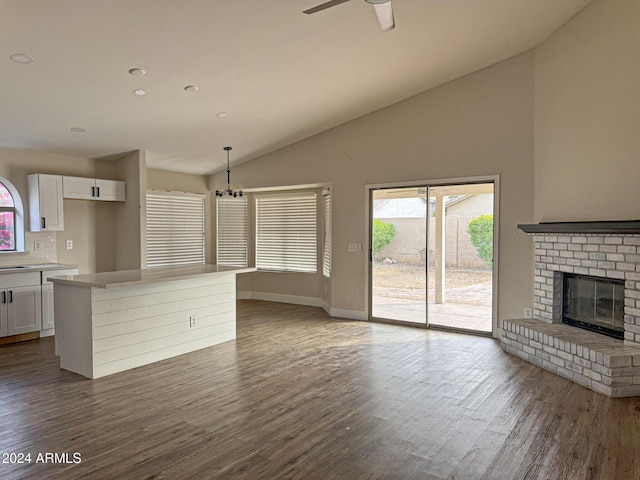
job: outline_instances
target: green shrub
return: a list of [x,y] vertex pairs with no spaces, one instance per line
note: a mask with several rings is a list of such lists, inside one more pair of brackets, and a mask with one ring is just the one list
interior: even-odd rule
[[386,246],[390,244],[395,236],[396,232],[395,226],[391,223],[384,222],[378,219],[373,219],[373,247],[374,253],[378,253],[382,251]]
[[493,215],[485,214],[472,219],[469,223],[467,230],[471,238],[471,242],[477,250],[479,257],[486,262],[490,269],[492,268],[493,254]]

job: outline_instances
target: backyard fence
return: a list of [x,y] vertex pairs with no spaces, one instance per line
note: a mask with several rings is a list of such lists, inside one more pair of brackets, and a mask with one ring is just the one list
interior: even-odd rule
[[[392,242],[376,255],[376,260],[381,261],[387,258],[399,263],[424,265],[427,258],[427,251],[430,255],[430,265],[434,264],[435,240],[434,235],[430,235],[428,248],[426,239],[425,218],[381,218],[382,221],[392,223],[396,229],[396,234]],[[469,222],[478,215],[464,216],[448,215],[446,219],[445,250],[447,268],[487,269],[487,263],[479,257],[476,249],[471,242],[467,229]],[[435,217],[429,217],[429,228],[431,232],[435,232]]]

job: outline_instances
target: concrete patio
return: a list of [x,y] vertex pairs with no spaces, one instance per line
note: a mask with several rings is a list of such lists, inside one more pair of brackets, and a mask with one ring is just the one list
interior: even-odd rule
[[[484,332],[492,332],[492,285],[490,281],[477,284],[446,289],[446,302],[441,304],[434,303],[435,295],[435,289],[429,289],[429,324],[439,326]],[[424,290],[380,287],[374,287],[373,292],[374,300],[372,312],[375,318],[395,320],[424,324],[426,320],[426,314],[427,308]]]

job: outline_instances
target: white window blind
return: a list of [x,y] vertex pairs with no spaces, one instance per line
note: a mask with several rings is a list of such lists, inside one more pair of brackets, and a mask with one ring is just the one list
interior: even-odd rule
[[317,196],[315,192],[285,195],[256,197],[256,267],[260,269],[300,272],[317,272],[317,254],[318,250],[317,235]]
[[224,197],[216,199],[217,215],[217,257],[216,264],[225,265],[244,267],[248,266],[247,243],[247,197],[228,198]]
[[147,206],[147,219],[146,223],[147,237],[147,266],[160,266],[175,265],[205,262],[204,213],[204,195],[174,192],[149,191],[146,196]]
[[332,246],[331,241],[332,237],[331,226],[331,198],[330,191],[328,190],[323,193],[323,228],[324,232],[323,253],[323,275],[326,277],[330,277],[331,269],[331,254]]

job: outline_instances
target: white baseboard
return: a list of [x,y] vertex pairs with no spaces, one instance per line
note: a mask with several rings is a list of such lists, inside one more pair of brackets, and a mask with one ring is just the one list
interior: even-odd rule
[[243,291],[236,291],[236,299],[245,299],[267,301],[317,307],[323,308],[331,317],[358,320],[368,320],[364,311],[333,308],[327,302],[320,298],[290,295],[276,294],[265,292]]
[[322,299],[312,297],[298,296],[292,295],[276,294],[265,292],[243,291],[239,291],[235,294],[237,299],[246,299],[267,301],[300,305],[319,307],[324,307],[324,303]]
[[352,310],[335,308],[331,308],[328,311],[329,315],[336,318],[352,319],[353,320],[367,321],[368,319],[366,313],[363,311]]

